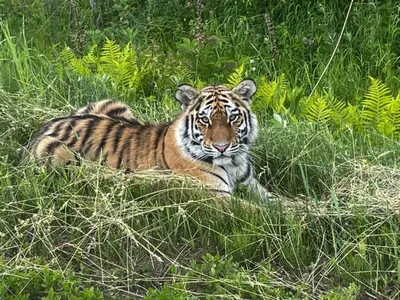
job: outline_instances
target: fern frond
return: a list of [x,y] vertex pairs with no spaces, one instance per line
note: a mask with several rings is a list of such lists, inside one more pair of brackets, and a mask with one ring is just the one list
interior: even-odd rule
[[256,94],[258,98],[262,98],[260,99],[263,104],[264,105],[268,107],[272,107],[271,103],[276,91],[278,87],[278,83],[275,81],[267,82],[263,77],[262,80],[259,86],[257,94]]
[[95,54],[95,50],[97,49],[97,45],[93,45],[95,46],[92,46],[87,54],[82,58],[85,62],[85,63],[90,64],[96,64],[97,62],[97,58]]
[[91,74],[91,70],[89,64],[87,64],[83,59],[77,58],[75,58],[71,60],[70,65],[74,71],[78,73],[82,76],[87,76]]
[[265,108],[272,108],[273,112],[278,114],[284,111],[286,114],[287,110],[285,106],[287,97],[287,81],[284,74],[281,74],[278,79],[279,80],[267,82],[264,76],[260,84],[259,83],[258,91],[256,95],[258,101],[256,106]]
[[376,127],[377,131],[383,134],[387,135],[391,135],[395,130],[396,129],[393,118],[387,113],[382,113],[379,122]]
[[342,111],[343,124],[347,126],[348,127],[352,128],[360,125],[360,113],[358,105],[355,105],[347,104],[347,108],[346,106]]
[[305,115],[306,118],[313,123],[317,123],[321,124],[322,123],[326,123],[331,117],[331,109],[329,108],[327,103],[325,99],[321,97],[319,97],[309,106],[308,110]]
[[60,53],[60,58],[61,62],[70,64],[69,63],[75,58],[76,58],[75,54],[73,52],[69,47],[65,47]]
[[389,124],[393,127],[390,132],[386,129],[387,125],[385,128],[385,132],[384,130],[383,133],[388,134],[395,132],[400,135],[400,97],[395,97],[397,98],[392,98],[392,99],[391,103],[386,106],[384,112],[383,111],[385,119],[386,120],[379,122],[381,123],[385,121],[387,123],[391,123]]
[[285,90],[284,93],[283,91],[279,97],[276,97],[276,101],[274,101],[274,103],[273,108],[274,112],[279,113],[287,109],[285,107],[285,103],[287,96],[287,94]]
[[378,124],[382,122],[382,115],[387,105],[391,104],[392,98],[391,93],[388,87],[379,80],[369,77],[371,81],[371,84],[364,99],[362,103],[363,110],[361,115],[364,125],[372,125],[376,127]]
[[[98,53],[96,45],[90,48],[89,52],[81,58],[77,58],[73,52],[67,48],[60,53],[60,61],[64,62],[75,72],[82,76],[86,76],[93,75],[101,81],[111,85],[112,88],[119,91],[123,91],[127,89],[131,90],[135,90],[142,85],[142,78],[153,71],[147,64],[148,60],[144,59],[142,66],[142,69],[139,65],[136,53],[129,43],[123,48],[111,40],[107,39],[104,45]],[[60,65],[60,72],[61,74],[63,65]]]
[[282,74],[280,74],[277,81],[279,89],[279,92],[284,93],[288,90],[288,82],[286,78],[286,76],[283,72]]
[[347,107],[346,103],[337,99],[333,96],[328,95],[326,98],[328,106],[331,111],[331,117],[334,122],[341,127],[343,119],[344,114],[343,112],[346,107]]
[[118,61],[121,55],[121,50],[119,45],[115,44],[115,42],[111,40],[107,39],[106,42],[102,48],[102,50],[100,58],[101,61],[113,64],[113,62]]
[[204,82],[199,78],[197,77],[194,82],[194,87],[196,88],[200,88],[204,86],[205,86],[205,82]]
[[346,107],[346,103],[337,99],[333,96],[328,96],[327,99],[328,106],[336,113],[340,115],[341,115],[343,111]]
[[228,86],[232,88],[237,86],[244,78],[244,64],[242,64],[237,68],[236,68],[232,74],[228,77]]
[[318,92],[317,92],[311,97],[302,97],[299,101],[299,114],[301,117],[305,117],[306,113],[307,114],[311,107],[319,96]]
[[187,80],[189,79],[191,74],[187,66],[182,65],[178,66],[180,67],[179,70],[181,74],[182,77]]

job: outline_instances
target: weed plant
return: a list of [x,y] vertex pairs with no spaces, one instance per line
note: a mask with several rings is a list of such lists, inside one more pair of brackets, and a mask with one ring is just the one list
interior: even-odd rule
[[[331,54],[344,21],[349,3],[342,1],[300,2],[270,1],[267,8],[271,24],[265,24],[265,2],[256,0],[215,2],[149,1],[138,3],[124,0],[108,1],[0,1],[0,299],[130,299],[135,298],[158,299],[238,298],[242,299],[350,299],[374,297],[391,300],[400,297],[400,219],[399,159],[400,105],[399,91],[400,7],[396,1],[355,1],[338,51],[315,94],[310,94]],[[254,77],[259,87],[252,107],[260,120],[260,136],[252,154],[252,160],[262,183],[278,196],[278,201],[263,203],[250,197],[241,187],[229,203],[219,203],[191,182],[164,172],[149,171],[127,174],[91,163],[54,169],[19,159],[20,151],[35,131],[47,120],[102,98],[116,98],[128,103],[138,119],[155,122],[170,120],[180,111],[173,97],[177,85],[186,82],[199,86],[215,83],[234,85],[244,77]],[[271,51],[275,43],[278,52]]]

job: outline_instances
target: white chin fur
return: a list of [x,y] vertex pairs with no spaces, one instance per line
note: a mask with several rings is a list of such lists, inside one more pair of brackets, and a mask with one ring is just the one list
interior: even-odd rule
[[214,164],[217,165],[223,166],[224,165],[228,165],[232,163],[232,158],[230,157],[221,156],[214,158]]

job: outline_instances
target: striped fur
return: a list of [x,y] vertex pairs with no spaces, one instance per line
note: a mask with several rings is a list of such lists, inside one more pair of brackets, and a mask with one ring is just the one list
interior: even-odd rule
[[110,100],[105,100],[95,103],[91,103],[86,106],[75,111],[69,115],[81,115],[90,114],[101,115],[105,115],[111,118],[121,118],[129,121],[136,120],[132,113],[129,107],[123,103],[118,101],[109,99]]
[[195,177],[220,195],[231,195],[237,182],[247,185],[260,196],[265,198],[268,194],[255,178],[248,156],[249,148],[257,136],[257,119],[250,109],[251,98],[256,90],[254,81],[246,79],[233,89],[222,86],[211,86],[198,90],[188,85],[180,85],[175,96],[182,106],[182,111],[174,121],[160,124],[145,124],[136,120],[127,106],[120,102],[107,100],[91,104],[68,115],[54,119],[44,125],[27,146],[32,158],[48,157],[52,165],[64,164],[76,160],[78,156],[92,160],[101,160],[104,164],[114,168],[120,168],[129,171],[154,168],[169,169],[178,174]]

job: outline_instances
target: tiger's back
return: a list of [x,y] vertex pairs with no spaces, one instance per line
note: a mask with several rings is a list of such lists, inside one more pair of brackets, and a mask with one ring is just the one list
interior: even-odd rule
[[111,118],[123,119],[127,121],[137,121],[133,115],[129,107],[125,104],[119,101],[109,99],[107,100],[103,100],[95,103],[91,103],[84,107],[72,112],[70,115],[84,115],[88,114],[103,115],[107,116]]
[[40,132],[30,145],[29,150],[33,157],[49,157],[52,164],[55,165],[64,164],[72,161],[79,160],[78,156],[92,160],[101,159],[102,163],[115,168],[120,168],[130,170],[151,168],[154,164],[163,166],[163,160],[156,154],[161,146],[160,139],[169,124],[142,124],[132,119],[128,121],[117,118],[111,118],[103,114],[78,114],[57,118],[52,120],[43,126]]

